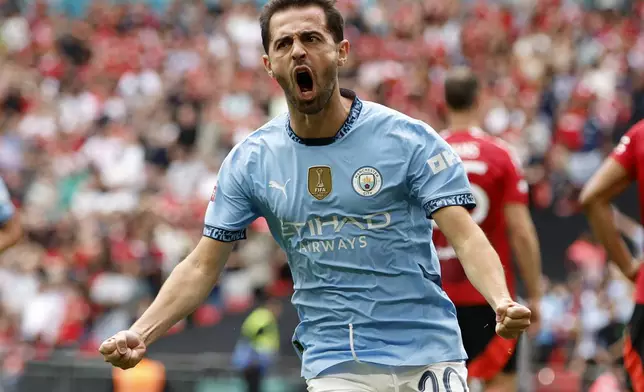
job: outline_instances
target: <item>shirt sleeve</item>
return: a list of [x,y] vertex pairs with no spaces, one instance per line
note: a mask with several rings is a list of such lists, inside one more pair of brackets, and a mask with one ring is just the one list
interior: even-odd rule
[[529,187],[527,182],[524,177],[523,172],[520,166],[518,159],[514,158],[510,151],[503,150],[504,170],[505,175],[504,176],[505,181],[503,194],[504,204],[528,204],[528,197]]
[[636,160],[637,143],[641,142],[641,136],[644,132],[644,122],[640,122],[631,128],[621,139],[619,144],[614,149],[611,154],[611,157],[624,167],[630,177],[634,177],[636,172],[636,166],[637,158]]
[[442,208],[452,206],[462,206],[470,210],[476,206],[475,199],[472,193],[469,181],[460,158],[453,150],[446,141],[441,138],[432,128],[421,122],[411,124],[411,138],[412,142],[408,175],[408,180],[411,196],[420,202],[429,218],[437,211]]
[[15,208],[11,200],[10,195],[4,181],[0,178],[0,226],[1,226],[8,222],[13,216],[15,212]]
[[205,216],[203,235],[218,241],[229,242],[246,239],[246,227],[260,216],[254,212],[250,189],[247,187],[243,170],[245,166],[242,155],[239,150],[240,146],[236,146],[224,161],[219,171],[217,183],[213,191]]

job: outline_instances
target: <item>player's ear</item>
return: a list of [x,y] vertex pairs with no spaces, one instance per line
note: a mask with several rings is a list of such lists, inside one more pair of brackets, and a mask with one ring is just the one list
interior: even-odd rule
[[350,50],[350,46],[349,41],[345,39],[345,40],[341,41],[338,46],[338,66],[342,67],[343,66],[348,62],[348,58]]
[[263,65],[266,71],[271,78],[274,78],[274,74],[273,72],[271,63],[269,58],[268,55],[263,55],[262,57]]

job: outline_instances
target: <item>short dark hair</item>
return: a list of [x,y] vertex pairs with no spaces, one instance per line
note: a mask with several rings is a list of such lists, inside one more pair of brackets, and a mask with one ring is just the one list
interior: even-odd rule
[[455,111],[463,111],[471,109],[474,105],[479,92],[479,83],[477,78],[470,69],[463,67],[459,67],[450,71],[445,79],[444,90],[445,98],[448,108]]
[[316,6],[320,8],[324,11],[326,19],[326,27],[333,37],[334,41],[339,44],[344,38],[344,20],[340,11],[335,7],[336,0],[270,0],[263,8],[259,19],[263,46],[266,53],[268,55],[271,38],[270,31],[270,20],[274,14],[291,8],[302,8],[310,6]]

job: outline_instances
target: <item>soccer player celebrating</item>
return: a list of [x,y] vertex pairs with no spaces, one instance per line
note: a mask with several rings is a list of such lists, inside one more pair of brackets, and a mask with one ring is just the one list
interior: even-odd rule
[[12,203],[9,193],[3,180],[0,177],[0,253],[17,243],[20,239],[22,235],[22,227],[20,223],[19,218]]
[[[470,182],[477,207],[471,211],[472,218],[482,229],[498,254],[503,265],[511,296],[515,293],[511,261],[511,247],[514,252],[531,303],[533,321],[537,314],[540,297],[541,261],[538,238],[527,206],[528,196],[528,186],[517,163],[503,141],[483,132],[477,125],[479,102],[479,85],[475,76],[468,68],[456,68],[448,74],[445,83],[445,97],[449,112],[450,129],[441,134],[460,157]],[[468,356],[468,376],[478,384],[485,384],[499,391],[516,391],[517,385],[515,377],[517,361],[516,340],[500,339],[491,328],[495,321],[494,311],[488,306],[486,298],[471,284],[463,268],[467,261],[462,266],[444,231],[437,229],[434,233],[434,241],[441,264],[443,288],[456,306],[459,324],[462,332],[464,346]]]
[[587,215],[592,229],[597,239],[604,245],[610,258],[620,269],[627,278],[636,283],[635,298],[635,308],[625,336],[624,364],[632,390],[636,392],[644,392],[644,368],[642,364],[644,353],[644,274],[640,273],[640,262],[631,255],[618,230],[615,220],[615,215],[610,204],[615,197],[620,194],[634,181],[638,182],[639,201],[641,212],[641,222],[644,223],[644,121],[640,121],[630,129],[600,168],[588,182],[580,194],[580,201]]
[[302,374],[312,392],[363,391],[467,391],[464,349],[453,305],[440,286],[440,266],[431,241],[432,228],[430,218],[436,221],[462,261],[466,274],[496,312],[496,333],[506,338],[515,338],[530,325],[530,309],[512,301],[498,256],[467,210],[476,205],[460,159],[440,136],[424,123],[377,104],[360,100],[354,92],[338,88],[338,68],[347,63],[350,47],[343,34],[343,18],[331,0],[272,0],[264,7],[260,20],[265,55],[262,60],[269,76],[275,78],[285,92],[289,110],[261,127],[232,150],[220,168],[218,185],[207,210],[203,237],[193,252],[175,268],[152,305],[131,328],[105,341],[99,349],[107,361],[121,368],[133,367],[142,357],[147,346],[196,308],[212,289],[236,240],[246,238],[245,228],[259,216],[264,216],[276,241],[287,252],[295,289],[292,299],[301,320],[293,335],[293,345],[302,359]]

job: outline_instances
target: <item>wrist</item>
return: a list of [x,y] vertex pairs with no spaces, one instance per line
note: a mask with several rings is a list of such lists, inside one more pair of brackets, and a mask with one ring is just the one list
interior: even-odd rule
[[499,295],[498,297],[492,298],[490,305],[494,308],[495,312],[497,308],[501,305],[505,303],[509,303],[514,302],[510,295],[508,294],[506,295]]
[[150,334],[150,331],[146,331],[144,328],[138,327],[134,325],[129,328],[129,331],[137,335],[142,342],[147,345],[148,343],[149,338]]
[[529,303],[534,304],[538,303],[540,302],[543,295],[539,292],[536,293],[530,294],[529,293],[527,300]]

